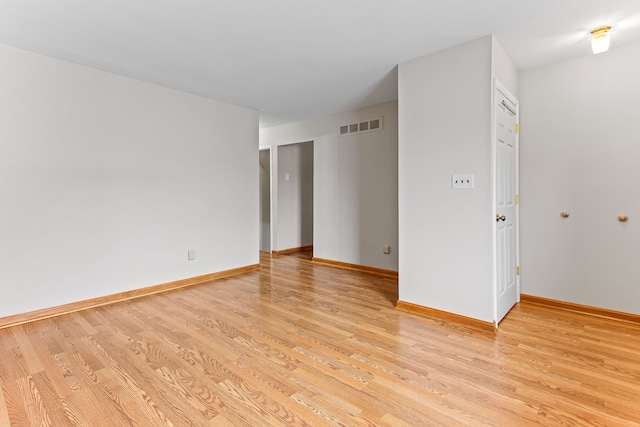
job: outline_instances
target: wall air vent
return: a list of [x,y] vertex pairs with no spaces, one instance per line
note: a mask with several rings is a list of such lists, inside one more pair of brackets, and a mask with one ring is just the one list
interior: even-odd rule
[[356,123],[346,124],[339,126],[339,136],[345,136],[375,131],[379,131],[383,129],[383,117],[380,117]]

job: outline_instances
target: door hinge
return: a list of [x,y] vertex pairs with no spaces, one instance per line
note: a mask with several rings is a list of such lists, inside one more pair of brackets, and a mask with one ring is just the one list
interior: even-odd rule
[[520,266],[516,266],[516,275],[519,276],[520,274]]
[[515,127],[515,131],[517,135],[519,132],[519,123],[516,123]]
[[519,195],[516,195],[515,197],[515,201],[516,205],[519,205]]

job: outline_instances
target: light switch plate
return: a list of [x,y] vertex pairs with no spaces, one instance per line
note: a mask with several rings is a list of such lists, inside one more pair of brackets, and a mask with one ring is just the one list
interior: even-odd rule
[[451,189],[474,189],[474,175],[468,174],[453,174],[451,181]]

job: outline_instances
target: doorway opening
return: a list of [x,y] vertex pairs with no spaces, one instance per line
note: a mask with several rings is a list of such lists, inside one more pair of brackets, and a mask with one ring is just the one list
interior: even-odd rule
[[259,248],[261,252],[271,253],[272,249],[271,234],[271,151],[269,147],[264,149],[260,149],[259,154],[259,215],[260,219],[259,232]]
[[314,219],[313,215],[314,205],[314,148],[313,141],[277,146],[277,240],[274,244],[274,249],[273,253],[282,255],[287,254],[313,251],[313,241]]

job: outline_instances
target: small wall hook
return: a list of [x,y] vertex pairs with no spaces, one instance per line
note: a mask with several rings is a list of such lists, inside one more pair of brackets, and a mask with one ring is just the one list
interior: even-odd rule
[[619,222],[627,222],[629,218],[627,217],[629,216],[627,216],[623,214],[624,215],[619,215],[618,218],[617,218]]
[[563,218],[567,218],[571,215],[566,211],[563,211],[562,213],[561,211],[561,217]]

